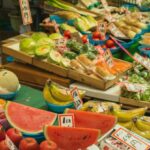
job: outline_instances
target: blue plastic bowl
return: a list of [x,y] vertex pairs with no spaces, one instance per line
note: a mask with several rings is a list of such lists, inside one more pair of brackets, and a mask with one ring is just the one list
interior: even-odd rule
[[62,106],[57,105],[50,103],[46,101],[47,107],[48,105],[48,110],[49,110],[56,113],[63,113],[66,108],[74,108],[74,102],[72,102],[69,104]]
[[150,48],[150,46],[139,46],[138,49],[142,55],[146,55],[146,56],[150,57],[150,50],[144,50],[144,48]]
[[17,95],[19,91],[21,86],[19,85],[18,89],[16,90],[18,91],[7,93],[9,94],[0,94],[0,98],[8,100],[10,100],[14,99],[16,95]]
[[37,136],[25,135],[23,133],[23,137],[26,138],[30,137],[36,139],[37,142],[40,143],[45,140],[44,134],[42,135]]

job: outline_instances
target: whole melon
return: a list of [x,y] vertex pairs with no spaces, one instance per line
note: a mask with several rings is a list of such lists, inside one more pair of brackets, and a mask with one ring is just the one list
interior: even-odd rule
[[1,70],[0,71],[0,87],[5,89],[9,91],[10,92],[14,92],[18,89],[19,83],[19,81],[17,77],[13,72],[3,69]]

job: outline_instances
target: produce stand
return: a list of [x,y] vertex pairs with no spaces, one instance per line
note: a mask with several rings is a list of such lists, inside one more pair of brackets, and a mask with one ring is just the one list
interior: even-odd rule
[[[0,150],[4,150],[2,146],[15,150],[99,150],[150,150],[150,56],[150,15],[149,11],[150,1],[146,0],[141,1],[137,0],[99,0],[70,0],[45,0],[40,7],[43,10],[38,14],[46,13],[47,17],[39,24],[40,31],[29,32],[12,37],[1,42],[2,65],[0,65],[0,146]],[[24,0],[20,4],[23,26],[29,31],[31,23],[33,23],[28,0]],[[12,138],[17,134],[18,138]],[[1,131],[4,127],[5,132]]]

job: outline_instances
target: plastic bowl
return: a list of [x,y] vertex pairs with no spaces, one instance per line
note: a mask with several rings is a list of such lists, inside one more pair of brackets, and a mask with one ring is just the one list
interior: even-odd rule
[[72,102],[66,105],[62,106],[57,105],[50,103],[46,101],[47,107],[48,105],[48,110],[49,110],[56,113],[63,113],[66,108],[74,108],[74,102]]
[[21,87],[21,85],[19,85],[17,91],[8,93],[6,94],[0,94],[0,98],[8,100],[12,100],[18,93]]
[[139,46],[138,49],[142,55],[146,55],[146,56],[150,57],[150,50],[144,50],[144,48],[150,48],[150,46]]

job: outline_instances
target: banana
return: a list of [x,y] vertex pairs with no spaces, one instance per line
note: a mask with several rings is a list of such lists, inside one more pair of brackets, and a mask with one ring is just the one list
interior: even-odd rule
[[89,101],[85,103],[84,103],[81,109],[81,110],[86,111],[94,112],[98,112],[98,103],[97,103],[93,101]]
[[61,102],[53,98],[49,90],[49,87],[47,83],[46,84],[43,91],[43,95],[45,100],[50,103],[61,106],[66,105],[72,102]]
[[112,114],[118,117],[118,121],[122,122],[126,122],[130,121],[134,118],[138,116],[140,116],[144,115],[145,111],[146,113],[147,107],[143,108],[139,108],[132,110],[117,110],[112,108],[111,110],[110,108],[111,114]]
[[146,116],[142,116],[141,119],[146,122],[144,123],[150,126],[150,117]]
[[150,124],[148,125],[146,121],[139,119],[138,118],[135,122],[136,127],[140,130],[143,131],[150,131]]
[[132,126],[133,126],[133,122],[131,121],[127,121],[129,122],[118,122],[118,124],[130,130],[131,130]]
[[[65,102],[72,101],[73,100],[71,94],[70,95],[70,90],[68,90],[68,91],[64,88],[59,87],[58,85],[52,82],[51,83],[49,88],[53,97],[59,101],[61,101]],[[79,90],[80,97],[83,98],[85,93],[86,92],[80,91]]]
[[150,131],[143,131],[139,130],[133,123],[132,129],[131,127],[131,131],[132,131],[145,138],[150,140]]

